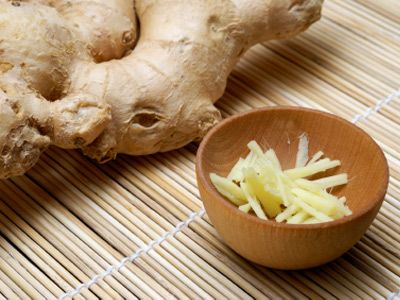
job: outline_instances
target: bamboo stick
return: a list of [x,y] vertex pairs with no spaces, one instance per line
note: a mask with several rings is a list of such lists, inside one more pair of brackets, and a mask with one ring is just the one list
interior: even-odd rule
[[0,287],[1,295],[2,299],[14,299],[18,298],[17,294],[15,294],[9,286],[2,281],[0,279]]
[[21,288],[26,294],[28,296],[31,298],[38,299],[46,299],[31,285],[30,280],[32,280],[32,276],[30,276],[27,274],[22,274],[27,277],[20,276],[22,275],[16,271],[11,263],[13,263],[8,259],[4,259],[4,254],[0,256],[0,264],[2,268],[2,272],[3,270],[7,276]]
[[16,281],[14,281],[12,277],[7,274],[3,272],[3,268],[1,268],[0,271],[0,281],[4,282],[4,283],[8,288],[12,290],[13,291],[8,293],[12,293],[12,296],[16,295],[17,296],[13,299],[30,299],[27,293],[20,287]]
[[[79,195],[79,192],[66,182],[62,182],[59,174],[47,165],[43,165],[39,162],[37,169],[41,169],[41,173],[44,174],[49,173],[49,176],[44,177],[40,174],[34,172],[30,173],[43,184],[48,182],[52,185],[47,185],[46,188],[51,192],[66,200],[63,204],[80,216],[94,229],[95,229],[97,234],[108,241],[112,245],[116,246],[122,250],[125,255],[129,254],[133,251],[127,247],[126,243],[128,243],[125,238],[117,234],[116,230],[110,222],[103,219],[104,215],[102,210],[100,209],[86,197],[82,195]],[[139,273],[146,281],[142,281],[142,286],[146,293],[147,294],[152,297],[159,297],[159,295],[172,296],[169,292],[144,271],[140,268],[135,268],[135,272]],[[59,187],[64,185],[67,189],[63,189],[61,196]],[[73,199],[78,196],[80,199],[79,204]],[[151,273],[156,278],[160,276],[155,273]],[[103,224],[101,225],[98,220],[102,220]],[[76,206],[70,206],[73,202]],[[136,282],[140,282],[138,277]],[[148,284],[151,283],[151,289]],[[107,226],[102,225],[107,223]],[[136,263],[131,266],[134,267]]]
[[[69,262],[63,258],[61,254],[53,250],[49,243],[42,238],[41,236],[36,234],[29,226],[29,225],[20,219],[0,201],[0,210],[6,213],[7,218],[5,217],[2,221],[0,217],[0,231],[4,233],[11,241],[26,252],[29,253],[28,249],[36,254],[48,263],[52,270],[64,270],[63,266],[59,263],[53,257],[65,264],[68,269],[74,270],[80,280],[87,280],[88,278],[83,275],[80,271],[76,271],[75,267],[69,264]],[[79,282],[67,272],[63,272],[61,275],[73,284],[78,284]],[[102,290],[98,289],[93,291],[101,295],[106,296]],[[96,297],[91,293],[85,293],[88,298],[92,299]],[[9,217],[12,222],[7,222]],[[14,226],[18,224],[18,228]],[[51,253],[50,256],[47,252]],[[19,228],[23,228],[23,231]]]
[[0,246],[3,251],[0,252],[4,260],[9,261],[11,266],[13,267],[15,271],[20,272],[18,271],[22,269],[27,271],[19,274],[24,277],[28,279],[31,284],[33,284],[36,290],[39,291],[42,296],[47,299],[56,299],[54,295],[61,294],[61,290],[51,281],[40,273],[38,269],[33,267],[27,260],[25,257],[24,257],[5,240],[0,237]]
[[[79,266],[90,276],[99,273],[103,270],[97,263],[99,260],[101,263],[101,258],[97,257],[95,252],[88,248],[78,239],[48,214],[32,202],[28,202],[25,206],[18,205],[20,211],[26,216],[25,219],[29,221],[32,226],[42,235],[44,236],[69,259]],[[119,294],[125,297],[133,296],[122,285],[118,283],[112,278],[106,280],[107,283],[110,283],[113,288],[107,287],[107,290],[111,297],[115,299],[119,298]],[[53,231],[57,230],[65,239],[59,239],[46,228],[51,228]],[[129,282],[124,283],[129,287]],[[108,265],[103,263],[105,268]],[[35,216],[40,216],[40,218],[35,218]]]
[[349,273],[350,276],[347,278],[353,278],[352,282],[358,282],[369,295],[375,298],[381,298],[388,294],[388,290],[382,286],[372,278],[371,278],[363,272],[355,267],[348,261],[340,257],[337,261],[338,266],[344,270],[345,270],[344,274]]
[[[130,229],[132,233],[138,234],[143,240],[147,240],[148,238],[149,237],[144,237],[141,233],[137,231],[137,229],[132,226],[129,225],[129,223],[125,222],[125,226]],[[166,262],[162,260],[163,259],[159,256],[157,254],[154,258],[160,263],[164,264],[168,270],[174,269],[172,265],[165,265]],[[97,198],[95,194],[91,194],[90,193],[91,199],[95,200]],[[101,193],[102,198],[108,198],[108,195]],[[173,283],[177,286],[181,284],[178,280]],[[113,209],[108,207],[107,210],[109,213],[113,211]],[[140,227],[140,228],[144,228],[147,224],[142,223]],[[192,289],[196,290],[196,286],[191,285]],[[81,178],[79,182],[84,182],[84,178]],[[150,257],[155,255],[153,253],[149,253]],[[117,215],[116,211],[112,214],[117,217]],[[185,278],[181,277],[180,280],[185,281]],[[189,271],[186,267],[185,271],[189,273]],[[124,220],[120,220],[121,216],[118,216],[119,220],[123,221]],[[186,290],[187,293],[190,293],[190,290]],[[157,238],[153,234],[153,239]],[[179,277],[177,273],[174,275]],[[114,199],[110,198],[111,202]],[[219,293],[214,290],[214,293]],[[140,245],[143,247],[144,243]],[[170,255],[167,257],[171,259]],[[183,265],[179,267],[183,268]],[[173,279],[174,281],[174,277],[170,277]],[[176,263],[176,260],[173,261]],[[187,283],[191,284],[189,283],[191,282],[186,282]],[[100,202],[95,201],[98,203]],[[99,193],[99,191],[96,192]],[[137,242],[140,243],[140,241]],[[166,255],[165,252],[164,255]],[[210,293],[213,294],[213,292]],[[221,296],[220,293],[219,296]],[[203,297],[205,297],[204,294]]]

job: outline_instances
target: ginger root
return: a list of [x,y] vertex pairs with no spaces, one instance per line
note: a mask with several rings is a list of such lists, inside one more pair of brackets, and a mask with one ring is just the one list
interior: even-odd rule
[[320,17],[322,0],[135,0],[88,0],[84,1],[56,0],[0,0],[0,178],[21,175],[34,165],[44,150],[51,145],[66,148],[80,148],[88,156],[101,162],[115,158],[118,153],[140,155],[175,149],[203,136],[220,118],[220,114],[213,104],[223,94],[228,76],[241,55],[252,45],[266,40],[286,38],[301,32]]

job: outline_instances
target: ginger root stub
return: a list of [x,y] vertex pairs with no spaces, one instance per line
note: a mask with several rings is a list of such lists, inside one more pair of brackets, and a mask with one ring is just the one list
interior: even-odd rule
[[34,165],[44,150],[51,145],[66,148],[81,148],[86,155],[101,162],[114,158],[119,153],[139,155],[171,150],[203,137],[206,132],[220,120],[220,113],[212,104],[223,95],[228,76],[238,59],[249,47],[259,42],[290,37],[304,30],[320,17],[322,0],[138,0],[96,0],[88,1],[46,0],[0,1],[0,178],[21,175]]

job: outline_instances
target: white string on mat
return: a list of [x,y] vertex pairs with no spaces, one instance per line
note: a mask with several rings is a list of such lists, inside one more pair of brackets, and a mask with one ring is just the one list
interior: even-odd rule
[[[67,298],[72,298],[80,293],[82,289],[87,288],[87,289],[94,285],[99,281],[110,275],[115,271],[119,271],[123,267],[129,262],[132,262],[142,255],[143,253],[147,253],[155,247],[165,241],[168,237],[173,236],[189,225],[191,223],[198,217],[202,218],[206,213],[203,207],[199,212],[193,212],[186,221],[183,221],[176,226],[172,231],[166,233],[157,239],[151,242],[146,246],[137,250],[137,251],[130,256],[124,258],[116,264],[110,266],[103,272],[94,276],[90,281],[81,284],[71,291],[67,292],[60,297],[59,300],[64,300]],[[367,109],[362,113],[357,115],[352,119],[352,123],[357,123],[363,120],[372,114],[377,112],[394,100],[395,98],[400,97],[400,89],[385,98],[377,102],[376,105]],[[400,290],[389,295],[387,299],[393,300],[400,294]]]
[[400,297],[400,288],[399,290],[388,295],[387,300],[392,300],[399,299]]
[[[385,98],[378,101],[374,107],[370,107],[362,113],[357,115],[352,119],[352,123],[356,124],[357,123],[365,119],[373,113],[375,112],[379,112],[383,107],[387,105],[391,102],[398,97],[400,97],[400,89],[397,90]],[[390,293],[387,297],[387,300],[395,300],[400,297],[400,289],[395,292]]]
[[151,250],[157,245],[159,245],[170,237],[175,235],[186,227],[191,223],[198,217],[201,218],[204,216],[205,212],[204,208],[199,211],[191,213],[188,219],[177,224],[174,229],[170,231],[165,233],[161,236],[158,239],[154,240],[144,247],[141,248],[131,255],[124,258],[117,263],[108,267],[105,271],[94,276],[89,282],[83,283],[78,286],[73,290],[66,293],[59,297],[59,300],[64,300],[68,298],[72,298],[80,293],[84,288],[88,289],[99,281],[110,275],[115,271],[119,271],[123,267],[129,262],[132,262],[142,255],[143,253],[147,253]]
[[385,98],[378,101],[375,106],[367,108],[363,113],[357,115],[352,119],[352,123],[357,123],[362,120],[365,119],[371,115],[372,113],[380,111],[383,107],[387,105],[391,102],[398,97],[400,97],[400,89],[398,89],[398,90],[391,94]]

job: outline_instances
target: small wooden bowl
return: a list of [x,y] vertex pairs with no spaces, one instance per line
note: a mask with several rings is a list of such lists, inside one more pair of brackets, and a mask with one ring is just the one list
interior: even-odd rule
[[[315,110],[293,107],[275,107],[258,109],[236,115],[224,120],[209,132],[202,142],[197,154],[196,172],[199,190],[209,217],[216,229],[227,245],[245,258],[262,265],[279,269],[300,269],[313,267],[334,260],[352,247],[363,235],[377,214],[383,200],[388,184],[388,167],[386,159],[380,148],[368,134],[348,121],[333,115]],[[275,150],[284,168],[293,167],[297,150],[298,138],[303,133],[307,133],[310,143],[310,156],[321,149],[328,158],[341,160],[342,164],[334,173],[348,172],[350,182],[333,193],[341,196],[345,196],[353,214],[338,220],[325,223],[305,225],[294,225],[276,222],[272,220],[262,220],[253,215],[243,213],[216,191],[209,178],[211,171],[225,177],[240,156],[244,157],[248,152],[246,145],[251,140],[256,140],[264,150],[271,148]]]

